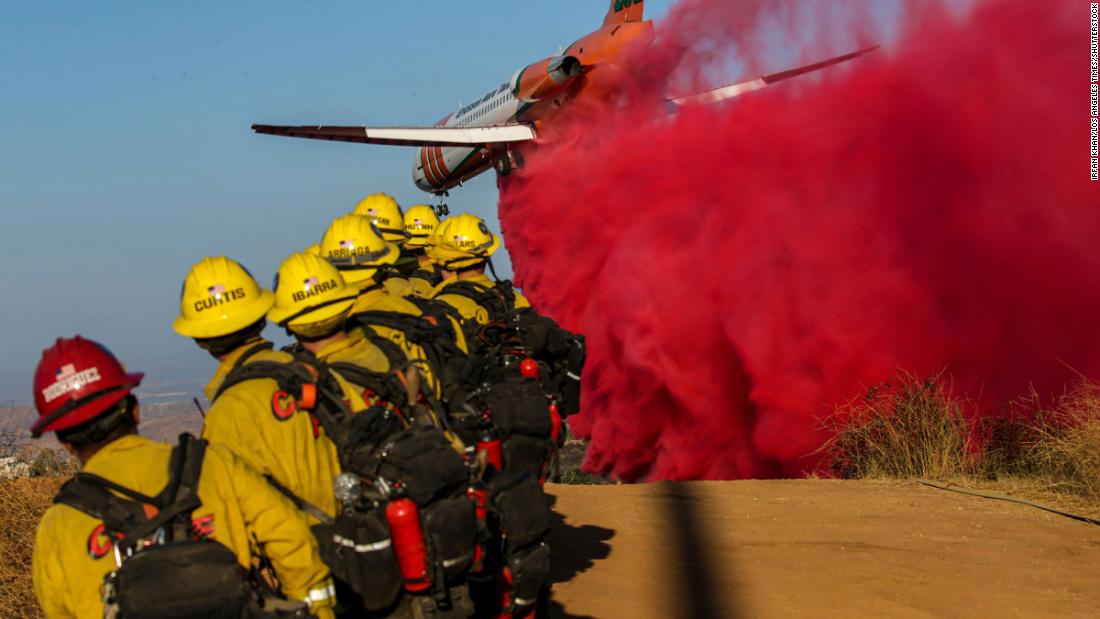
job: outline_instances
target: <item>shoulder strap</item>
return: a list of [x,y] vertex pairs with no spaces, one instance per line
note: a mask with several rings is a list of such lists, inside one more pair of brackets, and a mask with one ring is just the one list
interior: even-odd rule
[[[185,539],[190,533],[191,513],[201,504],[196,491],[207,443],[188,434],[182,434],[178,445],[173,450],[169,463],[170,477],[165,489],[155,497],[148,496],[91,473],[81,472],[63,486],[54,499],[55,503],[66,504],[103,521],[108,530],[121,534],[129,547],[169,523],[174,523],[169,532],[172,539]],[[145,506],[156,508],[156,512],[150,517]]]
[[227,375],[215,393],[213,400],[215,401],[228,389],[238,384],[251,380],[265,378],[275,379],[283,387],[294,387],[293,392],[299,392],[301,384],[312,381],[312,377],[305,372],[297,371],[292,364],[273,361],[257,361],[249,364],[235,366]]
[[429,343],[437,337],[437,332],[434,326],[422,317],[396,312],[380,310],[369,310],[355,315],[351,318],[360,326],[377,326],[395,329],[402,332],[408,341],[418,344]]
[[403,401],[407,398],[402,384],[394,373],[386,373],[376,372],[348,362],[336,362],[329,364],[330,369],[349,382],[357,386],[372,390],[382,398],[400,409]]
[[272,342],[262,342],[250,348],[241,355],[234,364],[234,369],[242,367],[249,359],[262,351],[268,350],[272,350],[274,346]]
[[333,522],[333,517],[327,514],[317,506],[307,501],[291,491],[269,474],[263,477],[274,489],[287,498],[301,511],[309,514],[319,521],[326,524]]
[[515,300],[514,295],[514,290],[510,281],[502,279],[496,286],[490,287],[469,281],[460,281],[450,284],[442,290],[441,295],[455,294],[469,299],[489,312],[490,320],[495,321],[507,320],[514,311]]
[[433,288],[439,284],[442,280],[441,274],[437,270],[418,269],[409,276],[409,279],[420,279],[428,283]]
[[422,313],[422,315],[433,319],[437,324],[434,326],[442,330],[447,336],[454,339],[455,335],[452,327],[446,319],[452,317],[460,326],[464,320],[460,312],[455,308],[449,304],[437,300],[415,297],[411,297],[406,299],[414,304]]
[[328,366],[307,351],[300,351],[291,362],[257,361],[233,369],[225,378],[214,397],[214,401],[226,390],[233,386],[249,380],[264,378],[276,380],[280,389],[292,396],[313,413],[336,445],[338,451],[342,451],[348,435],[343,423],[351,414],[343,399],[342,389],[329,372]]
[[387,338],[381,336],[369,329],[364,329],[364,335],[369,341],[381,350],[389,362],[392,371],[404,370],[409,364],[409,360],[405,352],[398,344]]

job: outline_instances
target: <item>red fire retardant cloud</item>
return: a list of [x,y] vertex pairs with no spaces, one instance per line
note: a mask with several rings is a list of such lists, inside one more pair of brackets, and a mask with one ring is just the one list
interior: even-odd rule
[[[528,158],[528,169],[501,181],[500,214],[519,283],[538,307],[589,338],[583,412],[570,421],[575,432],[591,439],[586,468],[627,479],[705,479],[797,475],[813,468],[823,436],[818,420],[836,404],[903,369],[927,375],[946,368],[955,386],[989,412],[1033,384],[1041,392],[1058,391],[1075,370],[1100,379],[1100,186],[1089,182],[1087,7],[1086,3],[991,0],[962,15],[918,2],[904,11],[896,41],[876,53],[815,77],[778,85],[727,104],[686,110],[655,122],[654,99],[721,70],[712,60],[740,49],[745,68],[784,69],[746,54],[798,17],[787,3],[686,0],[660,25],[654,44],[636,54],[617,101],[577,111]],[[793,32],[807,61],[850,50]],[[873,23],[855,6],[846,18],[857,30]]]

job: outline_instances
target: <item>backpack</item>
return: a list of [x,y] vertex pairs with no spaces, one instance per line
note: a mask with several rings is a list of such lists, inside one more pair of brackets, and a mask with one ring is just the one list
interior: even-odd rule
[[[465,377],[469,374],[469,357],[458,347],[451,319],[454,315],[449,312],[450,306],[424,299],[405,298],[423,312],[420,316],[391,311],[373,310],[357,313],[349,318],[349,326],[362,328],[370,340],[383,350],[392,366],[403,367],[409,363],[404,351],[395,343],[376,334],[370,327],[377,326],[394,329],[401,332],[409,343],[419,346],[424,351],[425,361],[440,384],[444,409],[449,409],[449,404],[463,401]],[[438,410],[436,414],[445,415],[448,410]]]
[[[157,496],[147,496],[91,473],[79,472],[59,490],[53,502],[71,506],[102,521],[113,539],[117,568],[104,578],[103,593],[106,615],[128,619],[161,618],[173,619],[200,618],[237,619],[255,612],[255,596],[235,555],[229,548],[213,540],[198,538],[192,522],[192,512],[201,505],[197,489],[207,442],[182,433],[170,459],[168,484]],[[308,616],[303,603],[299,617]]]
[[[358,594],[366,610],[379,611],[392,606],[404,585],[410,587],[397,556],[405,549],[393,530],[388,515],[391,504],[407,499],[415,503],[428,589],[441,612],[452,607],[451,588],[460,584],[473,560],[478,531],[473,502],[465,495],[470,473],[463,457],[456,453],[442,431],[434,426],[409,426],[391,410],[377,404],[355,415],[346,407],[332,367],[310,355],[300,354],[290,363],[262,361],[239,365],[231,370],[217,393],[246,380],[271,378],[315,417],[335,445],[343,473],[333,483],[346,485],[349,491],[340,496],[342,508],[334,518],[325,517],[312,530],[319,543],[321,556],[335,576]],[[319,510],[277,485],[306,511]]]
[[540,315],[532,308],[515,308],[515,288],[509,280],[501,280],[493,287],[488,288],[481,284],[465,281],[456,282],[447,286],[445,294],[455,294],[469,299],[487,311],[490,325],[495,325],[495,332],[473,321],[466,321],[462,324],[468,340],[483,348],[493,349],[501,344],[501,337],[505,336],[530,356],[546,366],[549,370],[542,379],[547,391],[555,395],[558,411],[564,417],[580,411],[580,381],[586,358],[585,337],[562,328],[552,319]]
[[[551,334],[570,335],[549,319],[538,315],[533,309],[515,307],[515,293],[510,282],[502,281],[490,288],[473,282],[459,281],[446,286],[444,294],[456,294],[469,299],[487,310],[489,321],[483,325],[471,320],[464,323],[463,328],[472,351],[473,371],[467,373],[470,406],[476,414],[466,418],[464,423],[456,423],[461,437],[468,442],[475,440],[480,444],[500,442],[501,459],[500,468],[506,471],[525,471],[540,479],[546,479],[563,436],[561,419],[562,380],[552,371],[558,361],[547,355],[547,340]],[[524,374],[520,367],[533,361],[538,364],[537,378]]]

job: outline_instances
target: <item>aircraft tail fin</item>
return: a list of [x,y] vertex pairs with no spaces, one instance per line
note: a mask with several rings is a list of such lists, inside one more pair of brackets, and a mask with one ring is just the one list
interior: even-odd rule
[[644,4],[643,0],[611,0],[610,7],[603,23],[605,26],[629,22],[638,22],[643,21],[644,8]]

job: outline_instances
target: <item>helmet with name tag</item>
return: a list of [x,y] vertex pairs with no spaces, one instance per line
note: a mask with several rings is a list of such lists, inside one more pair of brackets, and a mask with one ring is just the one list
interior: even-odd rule
[[366,217],[377,227],[386,241],[399,244],[406,240],[408,236],[405,230],[403,214],[396,200],[391,196],[385,193],[374,193],[361,200],[354,210],[354,214]]
[[194,265],[185,279],[181,292],[180,313],[173,323],[174,330],[182,336],[194,338],[214,338],[232,334],[263,319],[273,302],[273,293],[262,288],[248,271],[237,262],[222,256],[204,258]]
[[100,344],[77,335],[72,338],[59,338],[53,346],[44,350],[35,372],[34,383],[34,400],[39,417],[30,428],[34,439],[47,432],[64,430],[78,426],[103,414],[128,395],[144,379],[141,372],[128,372],[117,358],[107,349]]

